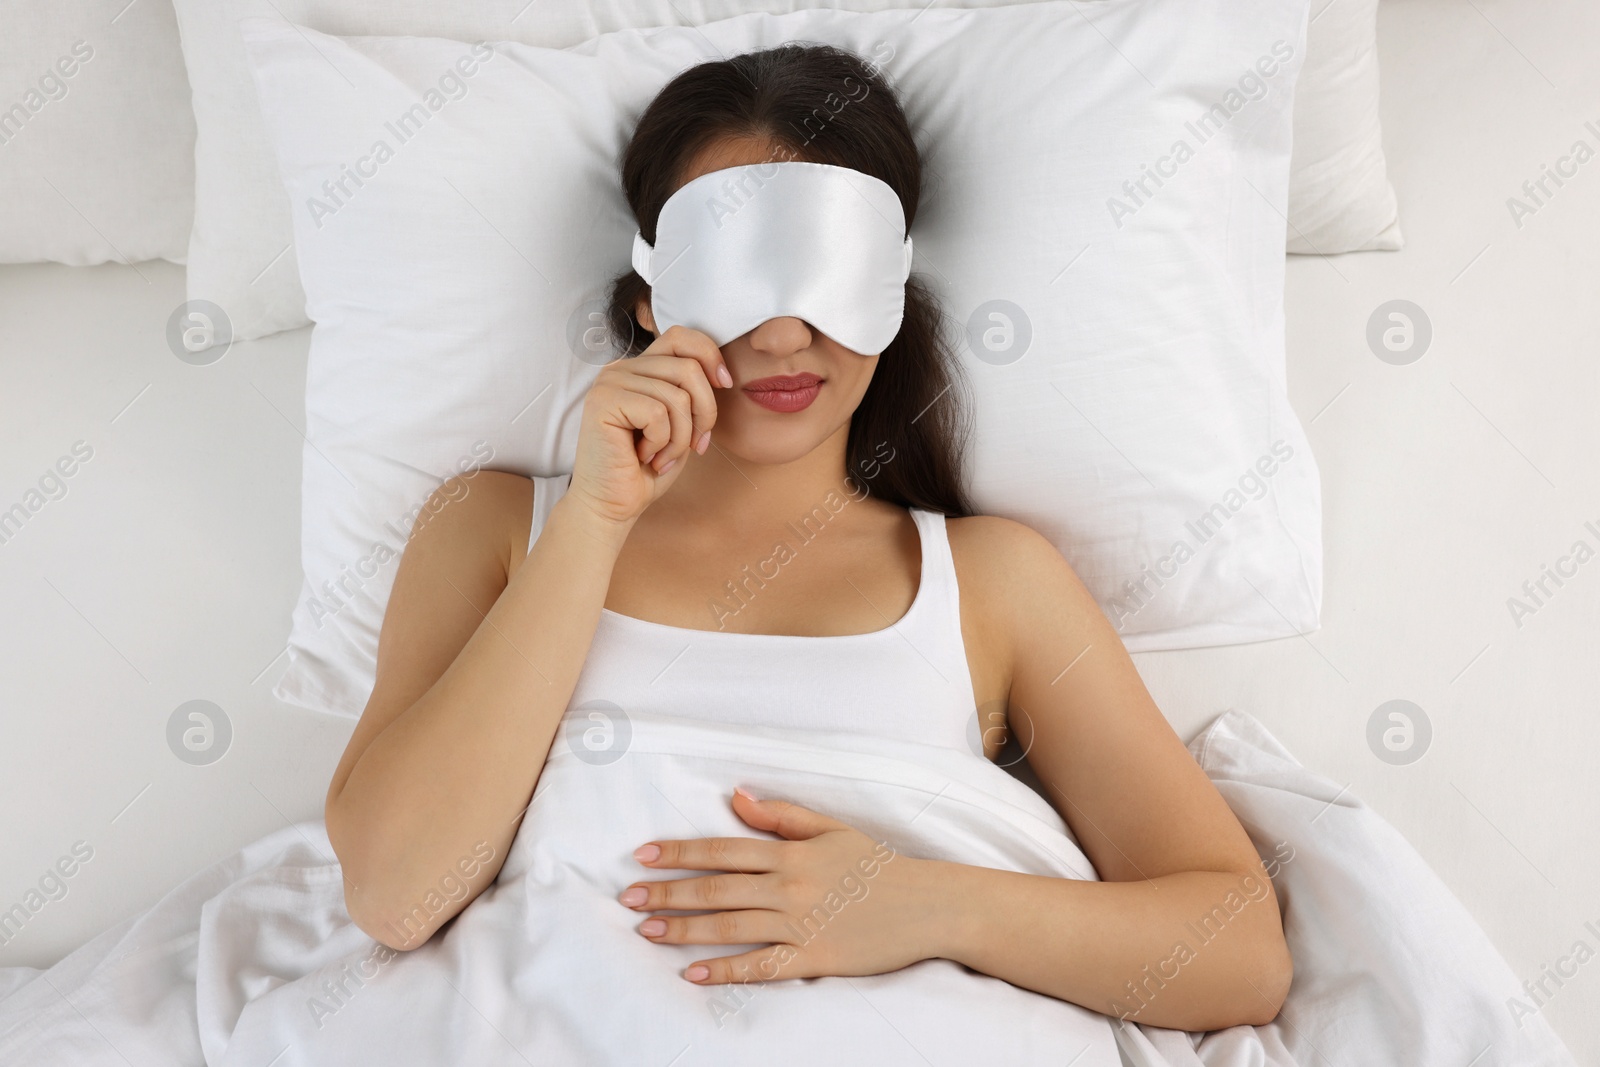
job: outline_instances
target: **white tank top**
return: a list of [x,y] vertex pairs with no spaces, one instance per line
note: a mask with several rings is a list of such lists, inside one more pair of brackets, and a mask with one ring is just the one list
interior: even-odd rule
[[[911,507],[921,544],[921,575],[915,599],[905,614],[889,627],[864,634],[836,636],[775,635],[692,629],[651,622],[604,609],[568,710],[606,705],[745,726],[851,731],[943,746],[981,756],[981,733],[961,627],[958,587],[943,514]],[[557,499],[568,489],[571,476],[535,477],[530,550]],[[826,533],[791,528],[790,548],[800,550],[800,537]]]

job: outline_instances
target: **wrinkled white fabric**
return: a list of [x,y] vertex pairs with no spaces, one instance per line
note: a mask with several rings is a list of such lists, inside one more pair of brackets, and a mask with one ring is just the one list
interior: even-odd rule
[[1199,1034],[1117,1022],[939,960],[883,976],[780,981],[760,988],[718,1028],[709,1003],[720,994],[677,977],[696,948],[650,944],[632,930],[639,918],[614,900],[643,870],[628,855],[638,842],[663,833],[752,834],[727,807],[733,784],[823,810],[893,842],[901,852],[1073,877],[1093,875],[1052,808],[1000,768],[947,746],[635,715],[628,753],[610,765],[585,761],[560,737],[499,880],[425,947],[391,958],[347,919],[339,871],[320,820],[282,829],[184,883],[147,912],[117,926],[45,972],[0,968],[0,1060],[8,1065],[206,1064],[210,1067],[359,1063],[484,1065],[801,1063],[1106,1065],[1144,1067],[1311,1067],[1322,1064],[1465,1064],[1486,1067],[1574,1067],[1574,1062],[1540,1015],[1513,1024],[1503,1002],[1520,990],[1484,933],[1396,831],[1346,791],[1301,767],[1253,717],[1230,711],[1211,723],[1189,746],[1267,858],[1287,839],[1294,853],[1274,874],[1297,974],[1282,1014],[1270,1024]]
[[659,212],[654,246],[635,233],[632,256],[633,268],[652,286],[651,305],[659,333],[676,324],[702,330],[721,346],[773,317],[792,316],[805,320],[846,348],[865,355],[879,355],[899,331],[913,252],[901,202],[887,182],[852,168],[800,161],[776,161],[721,169],[699,176],[672,193]]

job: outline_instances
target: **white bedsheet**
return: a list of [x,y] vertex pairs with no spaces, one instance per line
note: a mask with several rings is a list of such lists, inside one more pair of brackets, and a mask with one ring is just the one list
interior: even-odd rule
[[604,765],[577,758],[560,735],[498,881],[426,945],[395,955],[354,927],[344,909],[341,874],[320,821],[300,823],[265,837],[172,890],[155,907],[100,936],[49,970],[0,969],[0,1062],[10,1065],[179,1063],[226,1067],[332,1064],[731,1064],[742,1063],[1073,1064],[1078,1067],[1313,1067],[1316,1063],[1565,1067],[1574,1063],[1541,1016],[1513,1026],[1502,1005],[1517,983],[1489,940],[1399,833],[1345,791],[1301,766],[1248,714],[1227,712],[1191,742],[1191,750],[1246,826],[1264,860],[1271,856],[1297,976],[1283,1012],[1269,1025],[1195,1034],[1125,1023],[936,959],[870,978],[789,979],[743,990],[693,986],[678,975],[706,946],[652,944],[633,932],[639,917],[614,899],[641,872],[630,851],[650,837],[751,835],[726,804],[734,784],[830,813],[911,855],[1074,878],[1096,877],[1059,816],[1037,794],[990,762],[947,749],[886,739],[733,727],[638,714],[624,761]]

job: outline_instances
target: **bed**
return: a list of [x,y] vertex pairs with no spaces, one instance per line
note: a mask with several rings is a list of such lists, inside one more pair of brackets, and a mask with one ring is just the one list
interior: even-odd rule
[[[1599,390],[1600,256],[1600,164],[1589,164],[1537,202],[1522,190],[1581,139],[1600,144],[1600,79],[1590,61],[1600,15],[1573,2],[1534,8],[1427,0],[1387,0],[1380,9],[1385,142],[1408,241],[1402,252],[1289,257],[1287,281],[1288,384],[1321,470],[1326,571],[1321,629],[1308,635],[1243,645],[1135,654],[1141,674],[1182,738],[1231,708],[1256,716],[1301,763],[1345,785],[1401,830],[1488,933],[1579,1062],[1600,1064],[1600,986],[1574,949],[1600,944],[1600,855],[1591,844],[1600,798],[1591,763],[1600,735],[1593,709],[1600,686],[1600,563],[1529,592],[1580,538],[1600,545],[1600,435],[1592,416]],[[220,362],[200,368],[173,359],[164,330],[185,296],[183,268],[156,261],[95,267],[0,267],[5,366],[3,484],[13,497],[64,456],[78,460],[64,490],[0,548],[8,741],[0,765],[7,833],[0,850],[0,904],[20,897],[64,856],[80,861],[66,888],[0,948],[0,966],[47,966],[102,930],[148,906],[190,873],[265,835],[315,817],[351,724],[284,704],[271,696],[299,583],[298,522],[307,328],[234,346]],[[1412,301],[1431,323],[1431,342],[1414,363],[1385,362],[1369,344],[1369,319],[1392,300]],[[168,721],[194,699],[223,708],[232,739],[215,765],[176,760]],[[1431,725],[1424,758],[1388,763],[1369,739],[1374,712],[1395,699],[1413,702]]]

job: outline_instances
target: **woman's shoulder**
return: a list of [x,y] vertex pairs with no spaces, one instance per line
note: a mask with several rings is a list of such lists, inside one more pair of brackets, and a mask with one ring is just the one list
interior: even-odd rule
[[995,574],[1046,564],[1066,564],[1066,560],[1046,537],[1024,523],[1004,517],[988,515],[972,515],[961,517],[947,517],[945,523],[952,554],[957,560],[958,566],[964,563],[972,570],[986,570]]
[[519,474],[488,470],[477,470],[447,478],[420,507],[408,543],[408,553],[416,542],[425,539],[436,544],[441,553],[457,555],[493,553],[505,563],[508,576],[524,558],[531,529],[535,480]]
[[987,614],[1017,619],[1019,609],[1039,605],[1069,590],[1074,599],[1087,594],[1069,562],[1048,538],[1027,524],[999,516],[977,515],[946,519],[945,524],[952,558],[964,600],[970,599]]

